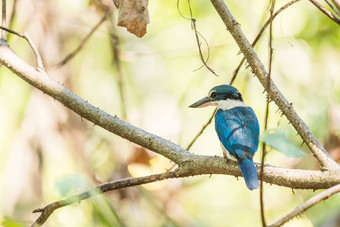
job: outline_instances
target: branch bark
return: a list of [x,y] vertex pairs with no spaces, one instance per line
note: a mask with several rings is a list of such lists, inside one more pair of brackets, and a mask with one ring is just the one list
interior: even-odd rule
[[[170,172],[142,177],[136,178],[125,179],[107,183],[98,186],[93,189],[60,201],[54,202],[42,208],[34,210],[33,213],[41,213],[38,219],[33,224],[34,227],[41,226],[55,210],[71,204],[76,203],[88,198],[110,191],[154,182],[174,178],[181,178],[191,176],[206,174],[230,174],[236,176],[242,176],[236,161],[229,160],[226,166],[225,161],[222,157],[201,156],[197,155],[191,155],[190,159],[184,162],[175,170]],[[326,182],[335,177],[337,182],[340,182],[340,176],[336,175],[331,176],[320,171],[296,170],[285,169],[266,165],[264,168],[264,172],[263,181],[285,186],[290,185],[289,187],[295,187],[299,184],[299,187],[311,186],[315,189],[319,187],[329,187],[329,184],[334,184],[334,182]],[[258,170],[260,165],[256,163]]]
[[78,114],[82,117],[107,130],[155,152],[160,154],[168,158],[176,163],[180,163],[188,157],[190,153],[181,147],[155,135],[147,132],[141,129],[131,125],[93,106],[56,81],[44,71],[40,71],[31,66],[20,58],[7,46],[0,46],[0,62],[7,67],[14,73],[26,81],[33,86],[39,89],[50,96],[64,104],[64,105]]
[[328,199],[328,198],[336,193],[339,193],[340,191],[340,184],[339,184],[324,191],[314,196],[302,204],[297,207],[291,212],[274,223],[269,226],[270,227],[276,227],[281,226],[285,223],[302,213],[314,205],[320,202],[320,201]]
[[35,213],[41,213],[39,217],[32,225],[32,227],[38,227],[44,224],[49,217],[55,210],[71,204],[76,203],[94,196],[104,193],[108,191],[120,189],[144,184],[163,180],[176,177],[176,171],[171,171],[173,172],[169,172],[161,174],[157,174],[144,177],[125,179],[113,182],[106,183],[98,186],[90,190],[63,200],[52,203],[42,208],[37,209],[32,212]]
[[[315,137],[308,127],[295,111],[293,107],[283,95],[271,79],[270,81],[270,90],[267,92],[270,97],[276,104],[294,127],[324,169],[331,171],[331,170],[340,172],[340,166],[333,160]],[[232,35],[245,57],[253,72],[266,90],[267,84],[268,73],[252,47],[242,31],[239,25],[227,7],[223,0],[211,0],[211,1],[231,35]]]
[[327,16],[332,20],[338,24],[339,26],[340,24],[340,19],[338,18],[334,15],[328,10],[321,5],[321,4],[314,0],[308,0],[323,13]]
[[[7,46],[0,46],[0,63],[7,67],[14,73],[38,89],[64,104],[64,105],[78,114],[82,117],[109,131],[155,152],[171,160],[181,166],[185,173],[181,177],[205,174],[225,174],[237,176],[242,175],[236,162],[230,161],[226,166],[225,161],[222,157],[201,156],[192,154],[183,148],[167,140],[145,131],[105,112],[95,107],[78,96],[55,80],[44,71],[40,71],[31,66],[20,58]],[[340,175],[335,171],[293,170],[270,166],[264,167],[264,181],[270,183],[293,188],[310,189],[325,189],[340,183]],[[183,165],[183,163],[190,163],[190,165]],[[258,163],[256,168],[260,168]]]
[[[97,187],[103,187],[97,194],[110,190],[142,184],[175,177],[185,177],[206,174],[226,174],[236,176],[242,175],[236,162],[229,161],[227,165],[222,157],[200,156],[189,153],[187,150],[162,138],[131,125],[95,107],[79,97],[48,75],[42,67],[35,68],[28,64],[20,58],[6,45],[0,45],[0,63],[7,67],[14,73],[35,87],[59,101],[82,117],[107,130],[166,157],[176,163],[179,167],[174,171],[162,174],[144,177],[144,180],[138,181],[139,178],[119,181],[106,184]],[[296,129],[309,147],[320,163],[327,171],[301,170],[286,169],[267,165],[264,167],[262,179],[266,182],[296,189],[323,189],[331,187],[340,183],[339,167],[329,156],[294,110],[293,108],[283,96],[272,81],[270,81],[270,90],[268,94],[272,98]],[[237,23],[226,7],[223,1],[217,0],[211,0],[229,30],[234,37],[245,57],[262,84],[266,89],[267,83],[268,75],[260,61],[239,27]],[[48,213],[46,220],[53,211],[46,208],[36,210],[36,212]],[[93,195],[85,192],[79,198],[85,199]],[[54,206],[54,210],[60,208],[60,203],[56,202]],[[260,165],[256,163],[256,167],[259,169]],[[75,201],[71,197],[69,202]],[[129,181],[132,184],[124,184]]]
[[[4,27],[7,27],[7,21],[6,0],[2,0],[2,21],[1,25]],[[1,40],[7,41],[7,37],[6,32],[7,31],[3,30],[1,32]]]

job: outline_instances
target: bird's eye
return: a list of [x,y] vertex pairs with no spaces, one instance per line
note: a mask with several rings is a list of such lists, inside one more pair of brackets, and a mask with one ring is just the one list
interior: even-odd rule
[[210,99],[211,98],[213,99],[217,97],[217,93],[216,92],[212,92],[210,95]]

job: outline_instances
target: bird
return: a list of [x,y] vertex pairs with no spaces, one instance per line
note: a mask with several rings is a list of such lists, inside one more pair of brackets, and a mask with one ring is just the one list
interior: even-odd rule
[[259,188],[259,181],[256,168],[253,161],[253,157],[258,148],[259,142],[259,134],[260,132],[258,120],[255,113],[252,108],[246,105],[243,100],[241,93],[234,87],[230,85],[221,85],[213,87],[209,92],[208,96],[201,99],[189,106],[190,108],[194,108],[210,106],[217,106],[217,110],[215,114],[215,128],[222,147],[224,157],[228,162],[228,159],[236,159],[248,189],[253,190]]

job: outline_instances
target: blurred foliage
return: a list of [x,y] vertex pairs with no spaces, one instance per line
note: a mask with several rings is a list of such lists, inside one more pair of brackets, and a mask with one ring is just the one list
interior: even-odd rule
[[[208,65],[218,73],[218,78],[201,66],[194,34],[189,20],[182,17],[178,11],[176,1],[149,1],[150,22],[145,37],[140,39],[126,32],[125,28],[117,27],[117,9],[113,10],[112,15],[92,36],[75,58],[62,67],[56,66],[61,60],[78,46],[81,41],[103,15],[105,5],[112,5],[112,0],[58,0],[13,0],[7,2],[9,16],[16,3],[12,28],[19,32],[28,32],[41,53],[44,63],[51,76],[94,105],[113,115],[124,117],[122,106],[126,108],[126,120],[132,124],[186,147],[212,113],[214,109],[191,110],[186,106],[206,94],[212,86],[229,82],[235,69],[242,57],[236,44],[226,29],[209,1],[199,0],[190,2],[198,30],[208,42],[210,54]],[[0,137],[0,224],[6,226],[28,226],[38,217],[30,211],[69,195],[108,181],[163,172],[172,166],[168,160],[112,134],[82,119],[59,103],[35,89],[3,67],[0,73],[0,114],[1,118]],[[228,176],[198,176],[184,179],[174,179],[142,186],[110,192],[58,210],[47,221],[46,226],[260,226],[258,191],[252,192],[245,187],[243,180]],[[272,78],[296,110],[334,158],[340,162],[340,113],[339,109],[340,91],[340,31],[339,26],[330,20],[307,1],[300,1],[281,13],[274,22],[274,57]],[[267,222],[271,223],[318,192],[296,190],[265,184],[265,205]],[[246,0],[242,1],[228,1],[227,5],[251,42],[268,17],[268,2]],[[253,107],[262,127],[266,100],[262,86],[249,70],[243,66],[234,84],[241,92],[247,104]],[[301,218],[290,221],[287,226],[320,226],[340,214],[340,197],[334,196],[309,210]],[[318,169],[319,165],[304,144],[300,149],[307,154],[305,158],[289,158],[279,152],[270,152],[265,160],[270,164],[290,168]],[[222,155],[214,128],[211,124],[190,150],[195,154]],[[269,127],[287,131],[287,140],[295,144],[302,144],[301,140],[274,104],[270,104]],[[35,62],[32,52],[24,40],[10,34],[9,44],[17,54],[34,66]],[[266,32],[255,49],[266,66],[267,62],[268,36]],[[179,1],[179,9],[184,16],[190,16],[187,1]],[[122,80],[125,103],[121,103],[119,84]],[[119,72],[114,61],[114,53],[118,49]],[[208,47],[202,42],[203,55],[208,56]],[[255,161],[260,161],[260,152],[256,152]],[[288,1],[277,2],[277,9]]]
[[299,148],[294,144],[287,140],[286,133],[281,129],[276,129],[278,128],[274,129],[266,129],[263,133],[261,137],[261,141],[267,144],[278,151],[282,152],[284,154],[289,157],[294,158],[300,158],[305,156],[305,154],[299,150]]

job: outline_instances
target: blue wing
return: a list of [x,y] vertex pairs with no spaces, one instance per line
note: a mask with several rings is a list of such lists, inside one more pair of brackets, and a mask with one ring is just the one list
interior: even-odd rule
[[228,110],[224,110],[219,109],[216,113],[215,118],[215,128],[219,138],[224,147],[238,160],[242,161],[246,156],[251,159],[254,155],[257,150],[259,142],[259,126],[257,118],[252,108],[248,107],[236,107]]
[[219,138],[224,147],[228,150],[230,154],[234,156],[237,160],[247,185],[249,189],[253,189],[258,188],[258,178],[256,174],[257,171],[253,163],[252,159],[254,155],[258,148],[259,140],[259,126],[257,118],[252,108],[248,107],[236,107],[228,110],[224,110],[219,109],[216,113],[215,118],[215,128]]

